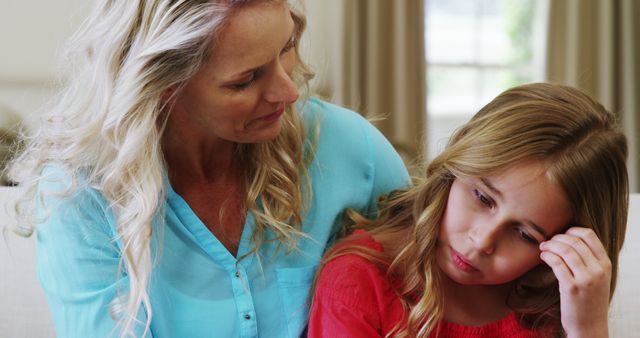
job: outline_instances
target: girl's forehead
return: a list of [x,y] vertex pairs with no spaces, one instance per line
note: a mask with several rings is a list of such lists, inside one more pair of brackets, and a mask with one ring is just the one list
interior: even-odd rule
[[551,235],[563,230],[573,217],[571,204],[563,188],[548,176],[547,166],[539,162],[524,162],[494,174],[473,179],[474,184],[485,191],[495,200],[497,207],[509,213],[518,219],[530,222],[542,228],[546,234]]

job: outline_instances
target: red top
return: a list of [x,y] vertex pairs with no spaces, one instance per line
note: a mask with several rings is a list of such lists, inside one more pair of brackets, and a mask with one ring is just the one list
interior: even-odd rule
[[[358,338],[384,337],[400,320],[404,314],[401,303],[386,277],[385,272],[366,259],[357,255],[350,254],[333,259],[326,265],[317,282],[309,320],[308,337],[329,337],[334,338],[341,337]],[[477,328],[442,321],[439,338],[471,337],[494,337],[535,338],[548,336],[542,332],[526,329],[519,325],[513,313],[500,320]],[[384,247],[363,230],[356,230],[347,243],[351,244],[356,243],[382,252]]]

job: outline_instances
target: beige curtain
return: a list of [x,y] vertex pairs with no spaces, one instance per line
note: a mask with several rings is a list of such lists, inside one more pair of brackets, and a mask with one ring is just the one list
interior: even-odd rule
[[595,96],[606,108],[619,115],[630,143],[629,169],[631,180],[631,192],[640,192],[640,130],[639,102],[640,96],[640,19],[640,1],[634,0],[550,0],[547,58],[547,77],[549,81],[563,83],[581,88]]
[[[424,16],[422,0],[317,0],[307,0],[307,13],[312,31],[311,46],[324,46],[316,53],[325,53],[326,61],[320,61],[316,90],[334,102],[351,108],[368,117],[384,117],[374,122],[407,161],[411,162],[422,154],[425,134],[425,91]],[[325,15],[325,21],[319,19],[313,15]],[[318,26],[313,34],[314,25]]]

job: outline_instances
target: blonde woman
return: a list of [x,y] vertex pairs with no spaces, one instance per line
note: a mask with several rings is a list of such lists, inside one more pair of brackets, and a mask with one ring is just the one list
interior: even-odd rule
[[311,76],[299,59],[297,45],[306,21],[282,0],[149,0],[145,1],[111,0],[101,2],[71,42],[69,78],[55,106],[12,169],[14,179],[31,192],[20,206],[22,218],[17,231],[28,236],[36,229],[38,242],[37,267],[59,337],[151,336],[164,337],[298,337],[307,323],[309,288],[321,255],[339,230],[344,208],[353,208],[365,214],[373,213],[378,195],[408,185],[408,175],[398,155],[380,133],[357,114],[314,98],[300,98],[299,89]]
[[483,108],[454,134],[445,150],[428,165],[424,182],[409,190],[393,195],[383,203],[379,217],[372,221],[357,219],[358,229],[329,252],[317,281],[309,325],[309,337],[553,337],[608,337],[608,306],[616,284],[618,256],[624,240],[628,203],[628,181],[626,169],[627,145],[625,137],[616,126],[615,117],[587,95],[573,88],[548,84],[529,84],[507,90]]

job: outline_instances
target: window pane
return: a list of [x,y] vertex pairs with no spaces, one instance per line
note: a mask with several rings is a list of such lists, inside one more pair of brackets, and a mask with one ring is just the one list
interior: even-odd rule
[[476,16],[478,9],[478,2],[465,0],[427,0],[425,3],[425,25],[426,47],[427,61],[437,63],[466,63],[475,62],[476,58],[476,40],[474,34],[477,28],[477,23]]
[[479,109],[506,89],[525,83],[532,82],[533,80],[530,72],[522,71],[515,68],[493,69],[480,69],[480,79],[479,94],[478,98],[479,102]]
[[427,156],[432,159],[443,150],[452,134],[457,128],[469,120],[470,116],[464,115],[441,115],[439,116],[429,116],[427,122],[429,127],[428,138],[427,140],[428,144]]
[[544,48],[534,47],[534,43],[542,44],[544,34],[544,13],[538,12],[540,8],[546,8],[546,0],[425,0],[425,26],[427,74],[427,109],[428,157],[433,158],[444,146],[448,138],[457,127],[465,122],[483,106],[500,93],[510,87],[539,80],[542,73],[542,61]]
[[467,115],[471,114],[476,110],[479,97],[478,85],[480,78],[480,69],[468,67],[464,68],[452,67],[433,66],[428,69],[427,75],[428,79],[427,104],[427,113],[431,115]]

